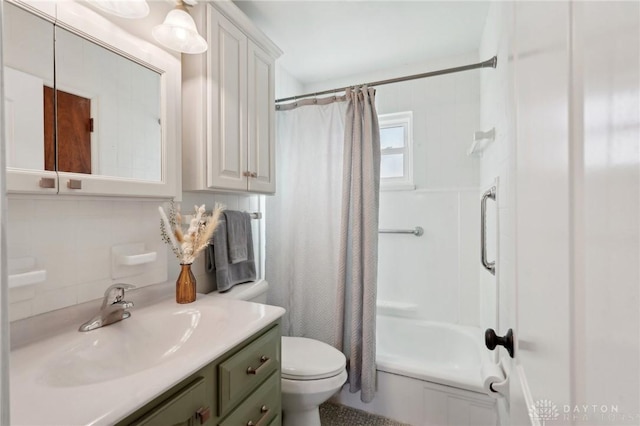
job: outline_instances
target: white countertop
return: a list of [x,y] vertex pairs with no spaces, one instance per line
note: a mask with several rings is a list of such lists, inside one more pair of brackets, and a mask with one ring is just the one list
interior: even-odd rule
[[[77,332],[79,324],[67,326],[53,337],[28,344],[11,352],[11,425],[104,425],[116,423],[280,317],[285,313],[283,308],[221,298],[199,295],[194,303],[179,306],[172,298],[137,310],[133,307],[131,318],[88,332]],[[162,330],[162,339],[158,339],[157,324]]]

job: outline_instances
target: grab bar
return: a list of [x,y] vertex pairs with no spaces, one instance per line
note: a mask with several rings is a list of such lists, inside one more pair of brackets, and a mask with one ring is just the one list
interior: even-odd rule
[[493,186],[483,194],[481,202],[481,261],[484,268],[488,270],[491,274],[495,275],[495,261],[491,262],[487,261],[486,236],[486,202],[488,198],[489,198],[495,201],[496,199],[496,188],[497,187]]
[[404,234],[412,234],[418,237],[422,236],[424,234],[424,230],[422,227],[418,226],[413,229],[379,229],[379,233],[383,233]]

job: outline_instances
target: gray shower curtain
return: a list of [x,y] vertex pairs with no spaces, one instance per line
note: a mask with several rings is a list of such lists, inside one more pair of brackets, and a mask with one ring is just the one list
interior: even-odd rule
[[361,400],[368,403],[374,398],[376,381],[375,354],[376,347],[375,336],[378,241],[378,225],[380,170],[380,142],[378,121],[375,105],[375,89],[363,87],[358,89],[348,89],[346,94],[348,102],[345,123],[340,248],[337,289],[336,336],[335,346],[346,354],[349,361],[349,386],[351,392],[361,391]]

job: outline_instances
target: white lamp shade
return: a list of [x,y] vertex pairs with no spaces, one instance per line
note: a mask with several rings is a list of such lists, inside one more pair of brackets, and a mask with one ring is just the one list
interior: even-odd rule
[[101,10],[120,17],[132,19],[144,18],[148,15],[150,10],[146,0],[90,0],[88,1],[97,8]]
[[166,47],[179,52],[193,54],[202,53],[207,50],[208,46],[204,38],[199,35],[194,21],[188,13],[180,9],[174,9],[168,13],[163,23],[154,27],[152,33],[155,39]]

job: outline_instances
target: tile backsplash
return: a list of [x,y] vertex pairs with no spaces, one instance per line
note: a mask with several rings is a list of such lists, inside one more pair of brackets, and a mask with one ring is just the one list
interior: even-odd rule
[[[28,287],[13,288],[9,290],[10,319],[15,320],[95,299],[101,298],[106,288],[113,283],[126,282],[139,286],[161,282],[167,280],[167,249],[159,236],[157,207],[161,201],[138,200],[82,199],[60,196],[34,199],[21,196],[8,196],[8,261],[28,257],[35,258],[37,270],[46,270],[46,280]],[[136,275],[115,280],[111,278],[111,246],[131,243],[143,243],[146,250],[158,252],[155,262],[134,269]]]
[[[137,199],[84,198],[67,196],[40,197],[9,195],[8,200],[8,256],[9,264],[17,259],[34,258],[36,270],[46,270],[46,280],[26,287],[10,288],[9,293],[9,317],[13,321],[96,299],[100,299],[109,285],[120,282],[130,283],[139,287],[176,279],[179,268],[178,263],[160,237],[158,207],[165,202],[161,200]],[[153,263],[132,267],[132,275],[116,279],[112,279],[111,248],[115,246],[142,242],[146,252],[157,252],[157,257]],[[182,205],[185,212],[195,204],[206,204],[208,210],[218,201],[231,209],[251,211],[260,211],[260,197],[256,195],[229,195],[194,193],[184,193]],[[262,251],[261,221],[254,221],[254,243],[259,263]],[[200,286],[198,291],[207,291]]]

